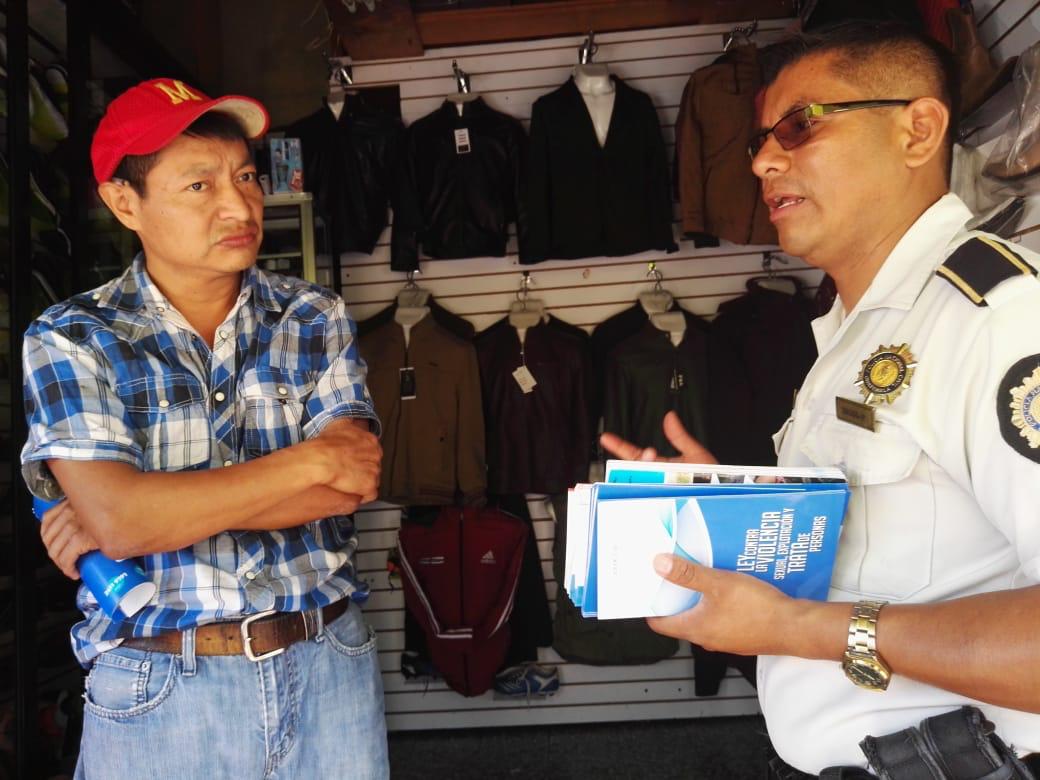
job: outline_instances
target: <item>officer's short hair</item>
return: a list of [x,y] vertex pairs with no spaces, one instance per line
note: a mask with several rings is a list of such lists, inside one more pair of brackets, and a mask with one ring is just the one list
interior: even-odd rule
[[[209,111],[196,119],[182,134],[192,137],[230,141],[240,140],[248,144],[248,135],[238,120],[229,114],[216,111]],[[141,197],[145,197],[146,193],[145,181],[148,174],[156,164],[163,149],[161,149],[153,153],[142,155],[127,155],[121,160],[112,177],[126,181]]]
[[[830,66],[838,76],[871,92],[870,98],[933,97],[945,104],[950,114],[946,153],[949,154],[956,137],[956,127],[960,112],[960,82],[957,64],[951,52],[937,41],[901,23],[881,21],[846,21],[787,38],[763,50],[764,77],[766,86],[775,81],[781,71],[809,56],[818,55],[834,55]],[[930,94],[902,94],[898,85],[926,80]]]

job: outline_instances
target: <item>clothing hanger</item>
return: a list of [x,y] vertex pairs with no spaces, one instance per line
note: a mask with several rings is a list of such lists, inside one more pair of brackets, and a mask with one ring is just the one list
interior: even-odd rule
[[456,84],[457,92],[446,96],[446,100],[454,104],[459,115],[462,116],[464,104],[476,100],[480,95],[471,91],[470,79],[470,75],[458,67],[457,60],[452,60],[452,69]]
[[729,51],[733,44],[738,42],[738,38],[742,38],[745,45],[749,45],[753,44],[751,37],[756,33],[758,25],[758,21],[756,20],[747,25],[734,27],[727,33],[723,35],[723,51]]
[[[325,103],[338,121],[340,117],[348,95],[357,95],[351,59],[343,41],[325,9],[325,32],[314,39],[307,46],[308,51],[320,49],[328,70],[329,94]],[[317,3],[304,23],[309,21],[318,11],[321,4]]]
[[394,321],[403,328],[406,350],[410,345],[410,334],[412,327],[421,321],[430,313],[430,309],[426,304],[430,296],[430,291],[418,287],[414,280],[414,276],[418,271],[408,271],[406,285],[397,295],[397,306],[394,312]]
[[663,274],[656,266],[655,262],[651,260],[648,265],[647,277],[653,277],[654,285],[651,290],[640,293],[638,297],[638,302],[648,316],[669,311],[674,307],[674,297],[662,287]]
[[[598,51],[598,46],[595,42],[595,32],[591,30],[578,50],[578,63],[574,68],[574,75],[579,80],[603,79],[609,76],[609,70],[606,64],[594,63],[593,59]],[[610,84],[611,90],[614,85]]]
[[648,314],[649,320],[654,327],[668,333],[674,346],[678,346],[682,341],[686,328],[686,321],[684,312],[680,309],[673,309],[674,299],[672,295],[663,289],[661,282],[664,276],[656,267],[656,262],[649,262],[647,276],[653,276],[655,283],[653,290],[639,294],[639,303]]
[[508,316],[509,324],[524,333],[529,328],[537,325],[544,320],[548,319],[543,301],[529,298],[529,290],[532,283],[529,271],[524,271],[520,285],[516,293],[516,299],[511,303]]
[[749,290],[755,287],[794,296],[800,291],[800,283],[792,276],[777,276],[773,264],[774,260],[788,265],[789,259],[772,252],[763,252],[762,268],[766,275],[753,277],[747,280],[747,286]]
[[416,270],[407,271],[407,280],[405,285],[399,292],[396,298],[398,308],[415,309],[426,307],[428,301],[431,295],[431,291],[419,287],[415,281],[415,275],[420,272]]

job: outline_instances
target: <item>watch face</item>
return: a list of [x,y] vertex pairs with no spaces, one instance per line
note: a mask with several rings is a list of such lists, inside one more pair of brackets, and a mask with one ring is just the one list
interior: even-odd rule
[[859,656],[845,658],[843,666],[846,675],[852,682],[861,687],[873,690],[885,690],[889,683],[890,673],[876,661],[868,657]]

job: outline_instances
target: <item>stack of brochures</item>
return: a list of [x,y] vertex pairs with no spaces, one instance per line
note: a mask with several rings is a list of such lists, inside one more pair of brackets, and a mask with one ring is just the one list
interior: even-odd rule
[[576,485],[569,494],[564,587],[584,616],[611,619],[671,615],[689,609],[698,602],[700,594],[666,581],[655,572],[652,561],[658,553],[671,553],[702,565],[750,574],[795,597],[826,600],[840,531],[848,499],[846,476],[837,468],[791,468],[608,461],[604,483]]

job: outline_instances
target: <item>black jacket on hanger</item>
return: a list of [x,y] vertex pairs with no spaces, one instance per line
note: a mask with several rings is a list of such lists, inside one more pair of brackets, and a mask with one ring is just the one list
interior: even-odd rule
[[[522,358],[518,331],[504,318],[477,335],[475,342],[480,370],[486,432],[489,493],[500,494],[526,493],[564,493],[575,484],[587,478],[590,442],[586,401],[590,370],[587,336],[582,332],[579,336],[571,326],[550,316],[548,321],[527,329]],[[537,383],[531,392],[523,393],[512,373],[525,363]]]
[[518,120],[488,107],[480,97],[462,104],[462,116],[448,100],[437,110],[408,127],[398,170],[392,236],[391,269],[401,271],[418,269],[420,244],[426,256],[443,259],[505,255],[508,223],[516,222],[521,255],[525,254],[527,223],[522,194],[527,140]]
[[347,96],[340,117],[336,118],[326,103],[318,111],[286,127],[285,136],[300,138],[303,158],[305,187],[314,194],[316,211],[328,224],[332,251],[371,253],[387,223],[387,213],[397,149],[404,131],[401,121],[374,106],[359,93]]
[[668,411],[675,411],[686,428],[696,439],[710,447],[711,443],[708,435],[708,324],[694,314],[684,311],[686,323],[683,339],[678,346],[672,344],[669,333],[658,329],[648,320],[637,334],[622,342],[612,353],[608,364],[604,408],[604,429],[643,446],[653,446],[662,455],[673,456],[678,454],[665,437],[662,428],[663,418]]
[[595,391],[592,397],[591,414],[594,426],[602,414],[603,394],[610,357],[612,353],[622,342],[638,333],[648,321],[648,315],[640,304],[636,304],[608,318],[596,326],[592,332],[590,342]]
[[672,210],[666,154],[657,112],[649,96],[611,75],[615,88],[615,99],[605,145],[600,147],[591,117],[573,78],[556,90],[537,99],[532,110],[528,187],[529,251],[519,262],[532,263],[554,258],[627,255],[650,250],[676,251],[672,228]]
[[753,278],[747,282],[748,294],[722,304],[713,323],[709,340],[709,397],[711,405],[709,432],[713,454],[723,463],[754,465],[777,465],[772,436],[788,417],[793,406],[793,397],[817,357],[817,350],[810,323],[814,315],[812,301],[804,297],[800,288],[794,295],[758,287]]

